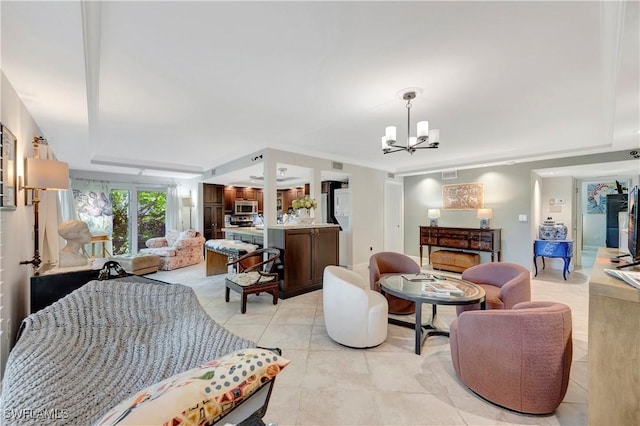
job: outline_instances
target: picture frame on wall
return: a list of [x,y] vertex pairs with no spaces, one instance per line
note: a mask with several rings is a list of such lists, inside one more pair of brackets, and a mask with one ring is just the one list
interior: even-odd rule
[[17,177],[16,156],[17,140],[15,136],[7,127],[0,123],[0,134],[1,132],[0,142],[0,209],[5,210],[15,210],[17,207],[17,196],[18,186]]
[[443,209],[448,210],[474,210],[483,208],[483,183],[476,182],[474,183],[470,183],[443,185],[442,190]]

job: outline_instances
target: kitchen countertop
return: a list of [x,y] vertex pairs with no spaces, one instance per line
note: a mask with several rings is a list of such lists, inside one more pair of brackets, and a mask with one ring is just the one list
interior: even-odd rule
[[286,224],[284,225],[280,224],[276,225],[272,225],[267,228],[272,229],[297,229],[318,228],[322,228],[339,227],[339,224],[327,223],[319,223],[317,224],[310,224],[306,225],[302,224]]
[[[280,224],[274,225],[267,227],[270,229],[299,229],[318,228],[322,228],[339,227],[338,224],[327,223],[311,224],[306,225],[302,224],[295,224]],[[243,235],[262,236],[264,231],[264,228],[250,227],[226,227],[221,230],[226,233]]]
[[263,236],[263,229],[259,229],[255,227],[226,227],[222,228],[222,232],[242,235]]

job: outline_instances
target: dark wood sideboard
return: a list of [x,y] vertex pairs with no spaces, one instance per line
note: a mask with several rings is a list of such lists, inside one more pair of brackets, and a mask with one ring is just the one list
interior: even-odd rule
[[467,228],[454,227],[424,226],[420,226],[420,264],[422,267],[423,251],[423,246],[427,246],[428,253],[430,257],[432,247],[451,248],[461,250],[487,252],[491,252],[491,261],[501,261],[501,229]]

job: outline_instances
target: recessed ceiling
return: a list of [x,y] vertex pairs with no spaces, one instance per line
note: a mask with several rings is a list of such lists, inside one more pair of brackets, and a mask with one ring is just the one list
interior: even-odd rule
[[[638,2],[135,2],[98,2],[84,1],[16,2],[1,2],[2,70],[60,159],[76,170],[127,171],[133,174],[169,166],[179,173],[204,171],[268,147],[401,173],[467,166],[474,164],[567,156],[640,147],[640,111]],[[382,155],[380,141],[386,125],[397,125],[400,137],[406,132],[406,107],[395,93],[406,87],[421,87],[424,93],[413,101],[412,118],[427,121],[442,132],[440,149]],[[114,160],[112,165],[96,164],[94,160],[107,157]]]

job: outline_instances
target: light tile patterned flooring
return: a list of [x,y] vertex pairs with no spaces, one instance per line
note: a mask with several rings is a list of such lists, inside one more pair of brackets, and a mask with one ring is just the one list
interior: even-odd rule
[[[457,379],[452,365],[448,337],[430,337],[424,344],[421,355],[414,354],[414,335],[412,330],[390,325],[387,341],[375,348],[363,350],[346,348],[332,341],[328,336],[324,325],[321,290],[284,300],[273,306],[270,294],[250,295],[246,314],[241,315],[239,294],[232,292],[230,303],[224,302],[224,275],[205,277],[204,263],[168,272],[161,271],[148,277],[170,282],[185,284],[194,288],[203,306],[213,319],[231,331],[264,347],[279,347],[292,363],[278,376],[264,422],[281,426],[292,425],[585,425],[587,421],[587,360],[588,270],[575,270],[564,281],[560,270],[545,269],[532,282],[532,299],[557,301],[569,305],[572,309],[574,349],[570,383],[566,397],[554,414],[546,416],[523,415],[495,406],[472,393]],[[455,308],[443,306],[438,309],[436,324],[446,329],[455,317]],[[359,271],[367,281],[367,270]],[[430,306],[426,305],[425,316],[430,314]]]

